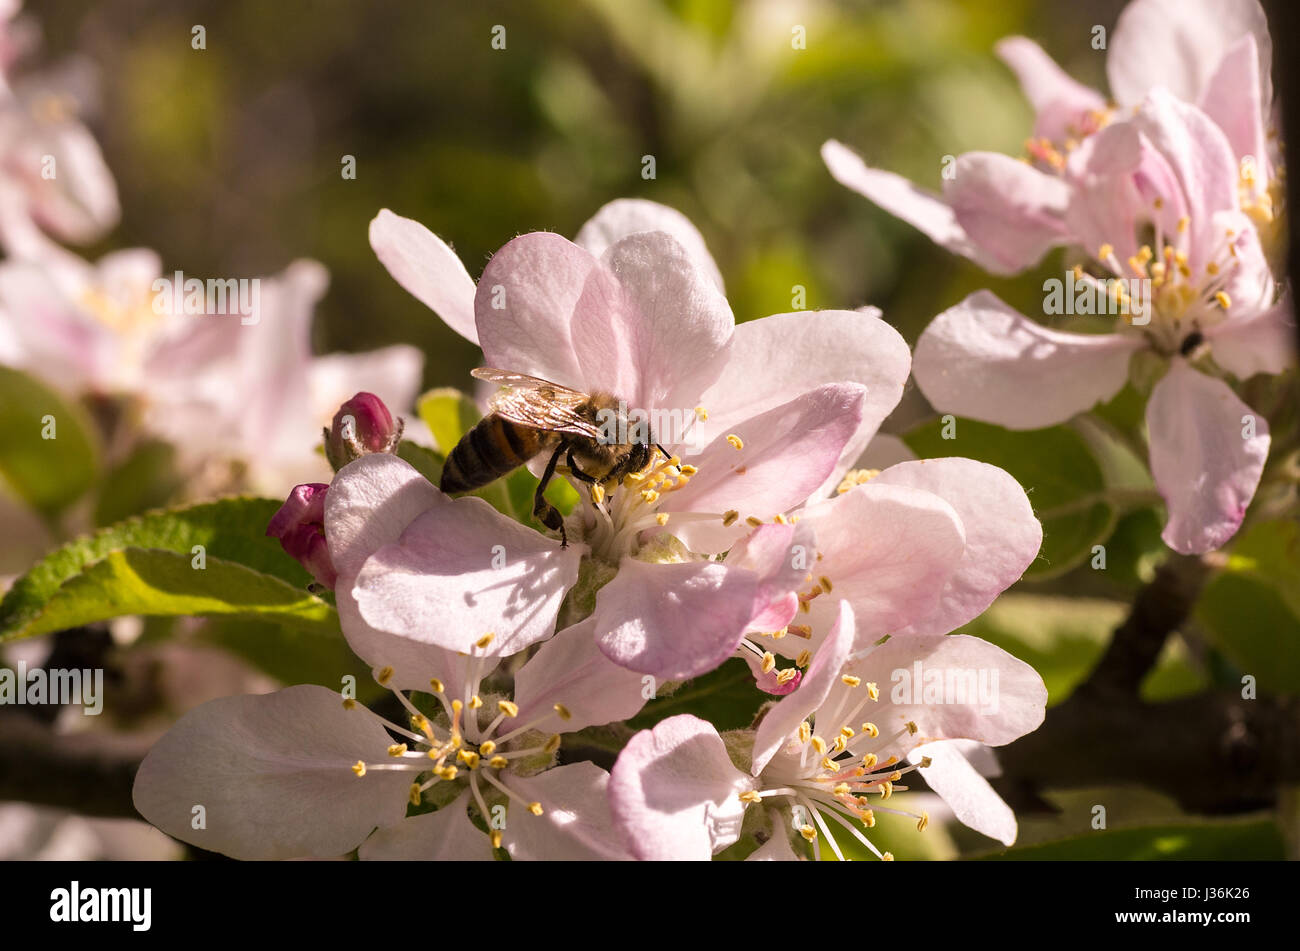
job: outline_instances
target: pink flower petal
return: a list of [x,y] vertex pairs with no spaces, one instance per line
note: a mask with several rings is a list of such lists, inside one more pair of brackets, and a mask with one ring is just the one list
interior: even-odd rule
[[[688,522],[673,532],[695,551],[710,552],[726,551],[748,528],[743,520],[751,515],[765,520],[789,510],[815,495],[835,472],[844,451],[861,427],[864,388],[856,383],[827,384],[736,425],[689,459],[699,470],[685,487],[675,491],[661,504],[666,510],[723,513],[736,509],[741,519],[729,527],[718,522]],[[741,438],[739,450],[727,439],[732,435]]]
[[591,271],[573,313],[572,340],[589,391],[609,392],[627,401],[630,408],[651,411],[657,409],[692,410],[701,393],[716,379],[724,364],[735,323],[729,307],[716,285],[697,268],[692,257],[672,236],[661,231],[632,234],[610,246],[601,257],[599,267]]
[[377,629],[451,650],[470,652],[486,633],[495,635],[484,651],[492,655],[508,655],[550,635],[565,592],[576,582],[581,546],[562,549],[559,543],[502,515],[478,497],[466,497],[430,508],[413,520],[396,542],[385,545],[368,558],[355,578],[352,594],[366,623]]
[[920,387],[935,409],[1018,429],[1034,429],[1060,423],[1115,394],[1126,382],[1130,354],[1143,345],[1140,337],[1124,334],[1084,335],[1047,329],[1018,313],[988,291],[978,291],[934,319],[918,341],[912,370]]
[[1254,36],[1258,49],[1258,66],[1265,103],[1272,99],[1270,76],[1272,49],[1266,16],[1257,0],[1134,0],[1124,8],[1111,35],[1106,67],[1112,94],[1122,107],[1138,104],[1153,87],[1162,86],[1184,101],[1197,103],[1224,56],[1246,33]]
[[470,793],[464,792],[452,802],[435,811],[403,819],[394,824],[380,828],[361,845],[358,856],[363,860],[394,861],[493,861],[491,842],[487,834],[473,825],[467,813]]
[[1059,144],[1070,138],[1081,138],[1081,130],[1089,124],[1088,114],[1106,110],[1106,101],[1101,94],[1071,78],[1038,44],[1024,37],[1014,36],[1001,40],[995,47],[996,53],[1016,75],[1024,93],[1036,112],[1034,135]]
[[1004,275],[1014,273],[1016,269],[1008,269],[997,256],[981,246],[963,227],[953,209],[944,198],[922,189],[897,174],[868,167],[859,157],[841,143],[831,140],[822,145],[822,157],[833,177],[842,184],[867,198],[891,214],[909,223],[945,249],[968,258],[992,273]]
[[757,777],[776,754],[796,732],[800,724],[822,705],[837,682],[854,643],[856,632],[853,611],[848,601],[838,602],[836,619],[826,639],[816,651],[798,689],[769,708],[760,723],[754,741],[751,774]]
[[[260,696],[236,696],[212,701],[184,715],[148,752],[136,776],[133,797],[138,812],[162,831],[202,848],[244,859],[326,858],[341,855],[355,847],[376,827],[398,822],[404,814],[410,775],[395,771],[371,771],[359,778],[351,768],[358,760],[373,762],[383,759],[391,739],[379,720],[363,708],[344,710],[339,694],[320,686],[303,685]],[[207,828],[193,828],[194,806],[203,806]]]
[[1052,247],[1066,242],[1064,219],[1069,199],[1069,188],[1059,177],[1042,172],[1010,156],[989,152],[970,152],[957,157],[953,178],[944,182],[944,199],[952,209],[959,225],[984,254],[996,259],[998,266],[991,269],[995,273],[1015,273],[1034,266]]
[[652,564],[625,557],[614,579],[598,591],[594,619],[598,646],[613,663],[665,680],[685,680],[716,668],[734,653],[752,617],[758,580],[756,574],[714,562]]
[[569,861],[612,861],[633,859],[611,814],[608,794],[609,774],[590,762],[578,762],[552,768],[530,777],[508,776],[507,781],[511,790],[527,800],[540,802],[544,811],[541,816],[534,816],[512,803],[502,842],[513,860]]
[[1214,361],[1243,381],[1256,373],[1279,374],[1296,363],[1296,326],[1292,300],[1289,293],[1270,308],[1242,321],[1230,318],[1206,330],[1204,336],[1211,342]]
[[1256,37],[1247,33],[1228,49],[1207,83],[1199,102],[1200,108],[1222,129],[1239,160],[1248,156],[1253,159],[1257,177],[1266,182],[1272,177],[1267,136],[1267,105],[1260,83],[1268,77],[1267,69],[1261,73],[1261,61]]
[[572,345],[573,310],[597,261],[591,254],[555,233],[535,232],[517,237],[498,250],[482,273],[475,299],[476,326],[487,366],[538,376],[579,390],[589,386]]
[[958,820],[967,826],[1008,846],[1013,845],[1019,831],[1014,813],[988,782],[971,764],[961,752],[960,741],[943,741],[919,746],[908,756],[911,763],[920,763],[924,757],[930,757],[930,765],[920,770],[920,774],[930,788],[943,799]]
[[630,235],[643,232],[658,231],[669,234],[682,246],[698,267],[716,286],[720,292],[724,290],[723,279],[699,231],[685,215],[673,208],[649,200],[623,198],[609,202],[584,224],[573,241],[599,259],[609,247]]
[[[1267,421],[1240,400],[1223,381],[1210,378],[1175,358],[1167,375],[1156,385],[1145,411],[1150,441],[1152,474],[1168,509],[1168,521],[1161,536],[1172,549],[1184,554],[1198,554],[1220,547],[1237,531],[1258,485],[1271,441]],[[1246,436],[1247,417],[1253,422],[1254,435]]]
[[730,356],[720,378],[699,398],[709,417],[695,427],[695,445],[704,445],[748,419],[786,403],[828,382],[856,382],[865,387],[861,423],[856,434],[845,446],[832,479],[856,459],[901,398],[911,365],[911,351],[896,330],[876,315],[856,311],[830,310],[781,314],[741,323],[735,329]]
[[949,633],[981,614],[995,598],[1021,577],[1038,553],[1042,539],[1042,528],[1021,485],[1003,469],[970,459],[948,458],[901,463],[880,473],[871,484],[909,486],[931,492],[952,505],[961,519],[967,543],[958,569],[947,579],[937,612],[897,633]]
[[625,746],[609,777],[610,810],[633,855],[640,860],[710,860],[711,855],[738,840],[745,806],[738,796],[753,787],[753,781],[731,763],[722,740],[712,725],[691,715],[678,715],[662,721],[652,730],[639,732]]
[[[554,635],[524,665],[515,677],[514,700],[519,708],[517,723],[534,723],[534,729],[543,733],[566,733],[633,717],[645,704],[643,675],[614,664],[595,644],[595,618],[589,618]],[[563,705],[571,716],[563,720],[553,709],[556,704]]]
[[454,331],[474,343],[479,343],[475,319],[475,284],[457,255],[439,238],[418,222],[382,209],[370,224],[369,235],[371,247],[392,276],[401,286],[432,310]]

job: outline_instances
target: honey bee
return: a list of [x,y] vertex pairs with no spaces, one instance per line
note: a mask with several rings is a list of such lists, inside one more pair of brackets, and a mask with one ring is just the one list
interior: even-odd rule
[[[606,393],[587,394],[541,378],[493,368],[472,370],[473,377],[502,385],[489,401],[489,413],[461,438],[445,460],[439,488],[446,493],[465,492],[488,484],[547,451],[551,454],[534,496],[533,513],[546,528],[560,531],[563,547],[567,547],[567,537],[560,512],[543,497],[562,457],[573,477],[594,486],[619,481],[626,475],[643,470],[651,460],[651,437],[647,428],[628,423],[623,402]],[[629,441],[615,441],[617,433],[627,436]]]

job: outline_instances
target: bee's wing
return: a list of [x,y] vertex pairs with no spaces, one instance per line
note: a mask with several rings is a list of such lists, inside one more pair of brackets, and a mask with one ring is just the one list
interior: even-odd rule
[[588,401],[588,396],[581,392],[547,380],[523,374],[490,368],[480,368],[472,371],[472,375],[480,379],[501,384],[502,388],[489,398],[489,409],[509,421],[541,430],[600,438],[603,431],[589,419],[578,412],[578,408]]

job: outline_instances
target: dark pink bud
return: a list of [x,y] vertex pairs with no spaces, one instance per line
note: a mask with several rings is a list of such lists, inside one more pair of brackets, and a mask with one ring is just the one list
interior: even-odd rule
[[324,505],[328,485],[315,483],[295,486],[286,501],[271,519],[265,534],[278,538],[284,551],[303,565],[321,585],[332,589],[337,577],[327,545],[324,528]]
[[381,452],[396,452],[403,428],[402,419],[395,420],[383,401],[369,392],[360,392],[343,404],[333,418],[332,426],[325,434],[326,456],[336,472],[349,462],[367,454]]

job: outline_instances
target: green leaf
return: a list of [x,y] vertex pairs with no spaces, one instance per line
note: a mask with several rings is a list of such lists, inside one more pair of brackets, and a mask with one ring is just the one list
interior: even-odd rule
[[1300,522],[1292,520],[1275,520],[1257,523],[1238,537],[1233,544],[1227,567],[1229,571],[1273,586],[1295,616],[1300,617]]
[[402,440],[398,445],[397,455],[410,464],[435,486],[440,484],[444,457],[432,450],[408,440]]
[[284,554],[276,540],[265,536],[266,525],[281,504],[279,500],[236,497],[186,507],[147,513],[68,543],[43,559],[13,585],[0,604],[0,642],[28,635],[64,585],[113,553],[134,549],[156,549],[182,555],[188,565],[196,546],[202,546],[209,564],[215,559],[231,562],[285,583],[287,587],[300,594],[311,581],[310,575],[295,561]]
[[438,449],[445,457],[467,431],[478,422],[481,416],[475,404],[468,396],[453,388],[439,388],[427,392],[418,399],[416,405],[418,414],[433,434]]
[[1247,818],[1245,819],[1190,821],[1175,824],[1096,831],[1039,845],[1012,848],[976,857],[985,860],[1077,861],[1096,860],[1150,861],[1155,860],[1281,860],[1285,858],[1284,844],[1279,829],[1272,819]]
[[188,554],[152,549],[130,548],[112,552],[62,585],[34,619],[13,636],[23,637],[45,634],[125,615],[186,616],[230,616],[251,619],[267,619],[311,631],[334,634],[339,630],[333,606],[302,588],[234,562],[206,556],[203,569],[195,566],[195,559]]
[[1228,573],[1215,578],[1205,589],[1197,605],[1196,616],[1213,641],[1242,672],[1254,676],[1260,689],[1272,692],[1289,693],[1300,692],[1300,652],[1295,648],[1300,642],[1300,618],[1289,609],[1287,601],[1276,587],[1250,576]]
[[751,725],[761,705],[772,698],[756,688],[753,674],[745,661],[733,657],[714,671],[684,683],[673,692],[650,701],[627,725],[637,730],[650,728],[668,717],[680,714],[692,714],[711,723],[720,731],[746,728]]
[[1102,470],[1083,437],[1066,425],[1031,431],[1013,431],[971,420],[957,419],[955,429],[956,439],[943,439],[941,419],[928,423],[907,434],[904,441],[923,458],[965,456],[996,465],[1011,474],[1025,489],[1037,516],[1043,524],[1044,540],[1038,557],[1027,569],[1024,577],[1040,579],[1062,574],[1091,555],[1092,546],[1105,540],[1114,526],[1118,511],[1106,498],[1107,485]]
[[201,627],[198,636],[202,641],[224,648],[270,676],[289,684],[317,684],[335,690],[341,689],[344,675],[356,677],[356,697],[364,704],[388,693],[373,680],[372,671],[353,654],[340,631],[336,630],[329,636],[323,637],[300,627],[274,624],[260,618],[256,620],[227,617],[215,617]]
[[0,475],[19,497],[45,516],[53,516],[85,493],[97,478],[98,451],[92,425],[80,407],[70,403],[35,379],[10,368],[0,366]]

